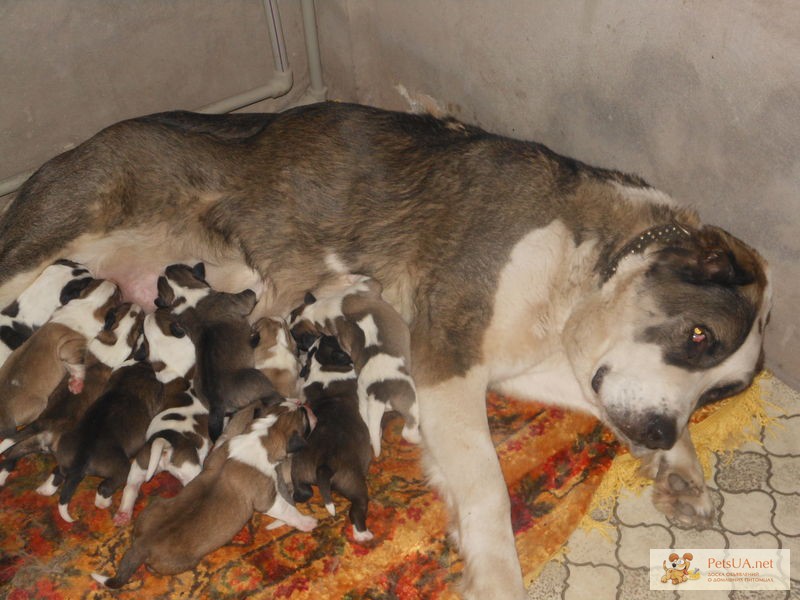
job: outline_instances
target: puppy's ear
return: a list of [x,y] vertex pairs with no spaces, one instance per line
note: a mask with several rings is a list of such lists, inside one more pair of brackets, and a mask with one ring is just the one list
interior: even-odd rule
[[308,305],[313,304],[317,301],[314,295],[309,291],[307,291],[304,298],[304,304]]
[[89,276],[81,279],[74,279],[69,281],[62,289],[60,293],[59,300],[61,305],[67,304],[68,302],[81,296],[82,292],[95,280]]
[[135,361],[140,362],[147,360],[149,353],[149,343],[144,335],[141,335],[138,341],[138,345],[136,346],[134,351],[132,357]]
[[247,316],[252,312],[257,302],[257,297],[255,292],[249,288],[235,295],[237,304],[239,306],[242,316]]
[[205,269],[204,263],[200,262],[192,266],[192,272],[194,276],[203,281],[205,281],[206,274]]
[[113,307],[106,312],[103,328],[106,331],[111,330],[117,321],[117,316],[118,310],[122,309],[123,311],[127,312],[129,306],[120,305],[120,306]]
[[175,321],[171,321],[169,326],[171,335],[176,338],[182,338],[186,335],[186,331]]
[[157,281],[157,286],[158,296],[155,301],[155,305],[160,308],[171,306],[175,299],[175,292],[169,284],[168,279],[164,276],[160,276]]
[[287,454],[291,454],[303,449],[308,446],[307,442],[297,431],[293,431],[287,443],[286,450]]
[[334,364],[344,366],[348,366],[352,364],[352,360],[348,354],[342,350],[334,350],[331,354],[331,358]]

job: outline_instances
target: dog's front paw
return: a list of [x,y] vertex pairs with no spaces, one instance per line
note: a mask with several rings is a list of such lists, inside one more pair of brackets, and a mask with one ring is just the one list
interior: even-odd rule
[[82,392],[84,385],[84,379],[73,376],[69,378],[68,387],[69,391],[73,394],[78,394]]
[[297,518],[294,522],[290,523],[297,529],[304,532],[310,532],[316,527],[318,523],[317,519],[311,516],[301,515],[301,517]]
[[704,482],[692,482],[674,470],[658,474],[654,484],[652,500],[654,505],[670,519],[684,526],[701,528],[710,526],[714,513],[714,508],[710,492]]

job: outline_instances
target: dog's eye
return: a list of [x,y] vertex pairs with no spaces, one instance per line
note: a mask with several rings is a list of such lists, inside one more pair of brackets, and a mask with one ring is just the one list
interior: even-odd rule
[[704,327],[700,326],[695,326],[692,331],[691,339],[694,344],[700,344],[707,341],[708,337],[707,331]]

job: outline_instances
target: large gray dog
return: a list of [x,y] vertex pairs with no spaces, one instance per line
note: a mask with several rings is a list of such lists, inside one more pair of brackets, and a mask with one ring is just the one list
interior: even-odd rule
[[427,471],[450,508],[453,535],[466,562],[462,591],[467,598],[523,598],[525,594],[509,516],[509,501],[488,430],[484,399],[487,387],[584,411],[600,417],[642,460],[655,481],[654,503],[671,517],[687,524],[705,524],[714,510],[685,425],[696,406],[745,389],[759,367],[771,297],[765,261],[751,248],[718,228],[702,225],[697,215],[635,177],[596,168],[559,156],[540,145],[500,137],[454,121],[328,102],[276,114],[212,116],[185,113],[158,114],[115,124],[81,145],[49,161],[25,183],[0,221],[0,306],[11,300],[48,264],[60,256],[73,259],[120,283],[128,298],[152,306],[157,275],[167,264],[203,260],[212,286],[233,291],[262,278],[267,290],[255,314],[284,314],[302,302],[304,293],[348,273],[366,274],[382,282],[385,297],[409,322]]

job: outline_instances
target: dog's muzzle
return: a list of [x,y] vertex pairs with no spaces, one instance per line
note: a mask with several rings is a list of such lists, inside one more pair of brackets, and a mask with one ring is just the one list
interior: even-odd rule
[[652,413],[645,413],[644,415],[630,416],[626,418],[614,419],[613,423],[627,439],[634,444],[654,450],[671,448],[677,440],[678,430],[675,418],[670,416]]

